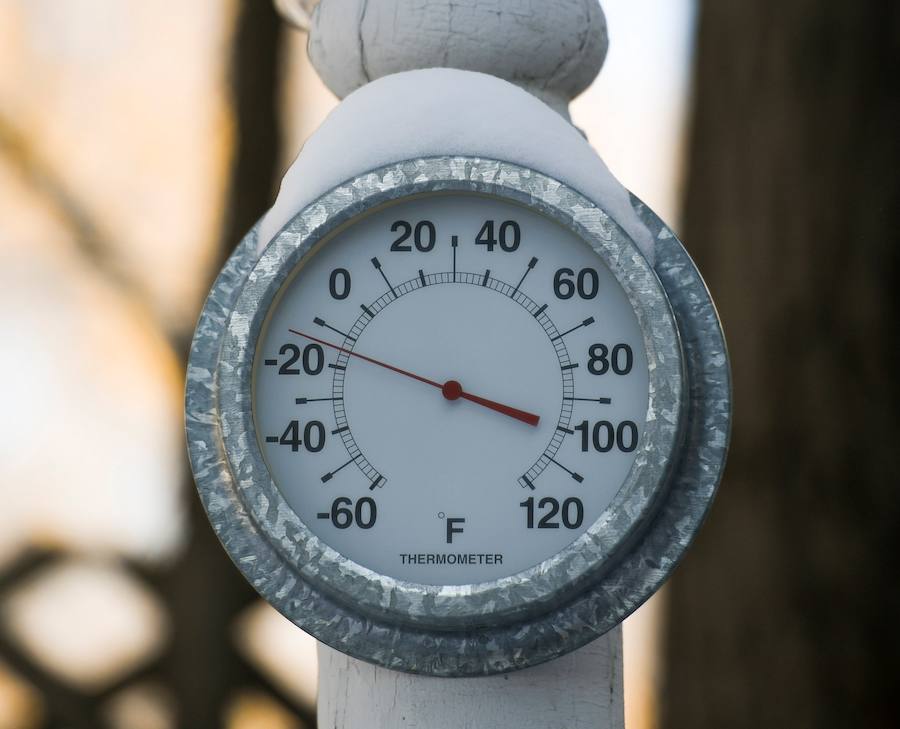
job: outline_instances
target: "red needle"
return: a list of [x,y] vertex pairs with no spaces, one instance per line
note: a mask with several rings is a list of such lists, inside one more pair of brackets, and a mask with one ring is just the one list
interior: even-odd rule
[[332,343],[293,329],[288,329],[291,333],[358,358],[441,390],[444,397],[449,400],[456,400],[461,398],[508,416],[532,426],[538,426],[540,416],[465,392],[459,382],[455,380],[449,380],[443,384],[437,382],[359,353],[344,348]]

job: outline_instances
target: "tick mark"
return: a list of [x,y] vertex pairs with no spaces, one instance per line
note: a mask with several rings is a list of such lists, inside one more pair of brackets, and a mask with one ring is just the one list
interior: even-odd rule
[[372,312],[366,305],[360,303],[360,307],[364,313],[368,315],[370,318],[374,318],[374,314]]
[[398,298],[396,291],[390,282],[382,269],[382,266],[377,257],[373,257],[371,260],[372,264],[381,275],[385,282],[388,286],[395,299]]
[[418,271],[420,282],[421,280],[422,287],[428,286],[427,285],[427,284],[424,273],[422,269],[419,269]]
[[558,430],[567,434],[574,434],[574,431],[570,429],[566,428],[562,426],[557,426],[557,430]]
[[340,427],[331,431],[331,435],[336,435],[349,430],[349,426],[345,425],[345,426]]
[[553,463],[566,472],[578,483],[582,483],[585,479],[579,474],[571,470],[564,466],[553,458],[548,455],[548,459]]
[[555,341],[564,337],[570,333],[579,329],[591,325],[596,321],[593,317],[589,317],[581,322],[581,323],[552,338],[551,341]]
[[569,370],[574,369],[579,367],[579,363],[571,363],[560,367],[562,371]]
[[533,315],[536,319],[537,318],[546,310],[548,305],[544,304],[538,308],[534,313]]
[[369,486],[369,491],[373,490],[378,487],[380,483],[385,479],[382,475],[379,475],[377,479]]
[[346,370],[346,366],[329,363],[328,366],[330,368],[343,371]]
[[534,268],[538,262],[538,260],[536,257],[532,257],[528,264],[525,272],[521,278],[509,298],[513,298],[518,291],[527,276]]
[[612,399],[607,397],[593,398],[567,397],[562,398],[567,401],[571,401],[592,402],[602,404],[612,404]]
[[453,264],[453,281],[455,284],[456,280],[457,262],[456,264],[458,241],[458,236],[451,236],[451,241]]
[[323,398],[295,398],[295,404],[299,405],[303,405],[314,402],[316,402],[342,400],[344,398],[328,397]]
[[525,483],[531,490],[535,490],[535,487],[532,481],[525,475],[524,474],[521,478]]
[[487,286],[488,280],[489,282],[490,273],[490,269],[487,269],[484,274],[481,286]]
[[328,329],[340,335],[353,342],[358,341],[354,337],[332,326],[327,323],[322,319],[316,316],[313,321],[317,325]]
[[351,463],[352,463],[359,458],[361,454],[358,454],[356,457],[352,458],[331,472],[324,474],[321,478],[321,482],[326,483],[329,481],[339,472]]

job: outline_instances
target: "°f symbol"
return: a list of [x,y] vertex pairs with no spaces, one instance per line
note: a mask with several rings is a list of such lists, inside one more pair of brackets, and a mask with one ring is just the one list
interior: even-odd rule
[[466,520],[465,518],[453,517],[449,517],[446,521],[446,541],[449,545],[453,543],[453,538],[455,534],[461,534],[464,532],[464,528],[460,525],[465,524]]

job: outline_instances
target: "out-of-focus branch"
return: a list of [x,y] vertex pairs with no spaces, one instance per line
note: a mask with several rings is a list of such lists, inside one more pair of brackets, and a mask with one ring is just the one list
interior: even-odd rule
[[56,172],[51,163],[40,154],[31,139],[7,117],[0,113],[0,156],[18,173],[29,189],[38,195],[59,217],[72,235],[78,251],[88,265],[99,273],[110,283],[124,294],[153,320],[159,323],[159,319],[146,286],[122,265],[113,242],[104,234],[85,204]]
[[285,27],[269,2],[249,2],[243,4],[236,26],[230,62],[230,81],[236,138],[224,208],[219,265],[213,268],[217,271],[247,232],[273,202],[281,173],[279,162],[281,154],[282,136],[279,120],[279,97],[283,71],[281,56]]

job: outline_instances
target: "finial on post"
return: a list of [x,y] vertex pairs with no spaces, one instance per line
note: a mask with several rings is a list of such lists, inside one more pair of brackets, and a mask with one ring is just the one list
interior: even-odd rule
[[308,31],[310,27],[314,10],[320,0],[273,0],[273,4],[277,10],[287,22],[299,29],[304,31]]
[[274,0],[287,18],[300,18],[314,7],[309,24],[309,55],[324,83],[341,98],[368,82],[389,74],[419,69],[442,67],[487,73],[509,81],[534,94],[568,119],[568,103],[590,85],[603,66],[608,46],[606,20],[598,0],[366,0],[320,0],[316,6],[315,0]]

